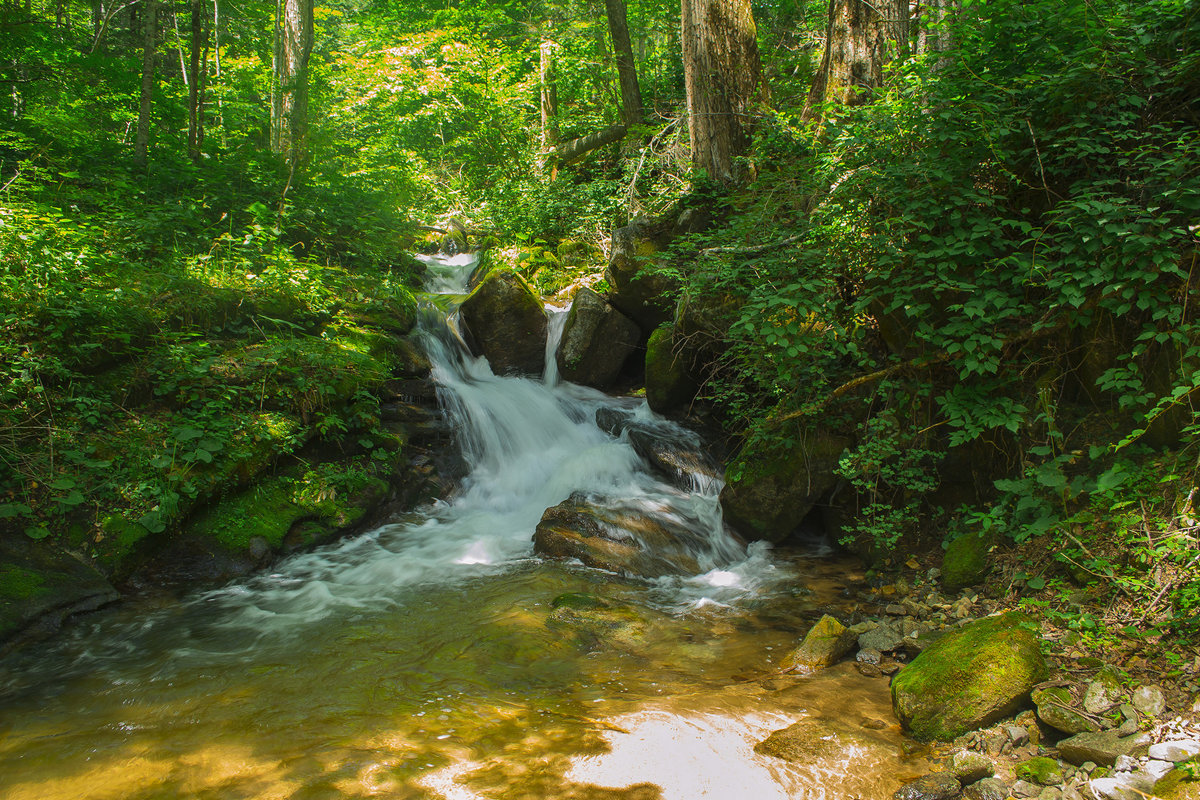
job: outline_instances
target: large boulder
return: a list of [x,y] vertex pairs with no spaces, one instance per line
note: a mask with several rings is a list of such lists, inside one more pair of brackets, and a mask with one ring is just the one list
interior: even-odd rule
[[727,483],[720,495],[726,521],[747,539],[780,542],[794,531],[823,495],[835,486],[838,480],[835,470],[842,452],[852,443],[850,439],[826,430],[811,430],[791,449],[781,454],[765,452],[763,446],[751,444],[744,448],[727,470]]
[[635,322],[611,306],[599,295],[587,288],[582,288],[576,294],[565,322],[561,342],[556,357],[560,373],[565,380],[602,389],[611,386],[620,373],[624,363],[637,346],[642,333]]
[[492,271],[461,305],[460,314],[476,354],[486,356],[496,374],[540,375],[543,371],[548,323],[541,301],[528,283],[513,272]]
[[1031,689],[1046,676],[1047,668],[1035,636],[1024,627],[1027,618],[1017,613],[1010,613],[977,621],[946,635],[928,647],[892,680],[893,710],[905,729],[918,739],[949,741],[964,733],[990,724],[1012,713],[1029,698]]
[[687,356],[675,350],[674,325],[667,323],[655,329],[648,340],[645,361],[645,382],[647,402],[651,409],[658,413],[666,414],[690,403],[698,391],[699,385],[691,373]]
[[90,610],[117,599],[117,592],[92,565],[69,554],[52,551],[29,539],[0,536],[0,642],[27,630],[35,634],[52,632],[70,614]]
[[721,466],[705,449],[699,436],[680,426],[659,421],[651,423],[636,417],[634,413],[605,406],[596,412],[596,425],[615,436],[625,435],[637,453],[655,473],[683,490],[693,491],[712,485],[722,477]]
[[575,492],[569,499],[547,510],[536,527],[533,539],[535,551],[548,557],[574,559],[595,568],[644,577],[696,574],[701,570],[691,553],[696,545],[694,534],[665,515],[652,515],[636,508],[623,508],[613,500],[603,505]]
[[611,253],[605,277],[611,288],[609,302],[617,309],[638,323],[643,331],[649,331],[671,318],[673,311],[673,304],[670,298],[676,288],[675,281],[650,269],[656,256],[666,245],[670,238],[670,231],[642,220],[635,220],[613,232]]

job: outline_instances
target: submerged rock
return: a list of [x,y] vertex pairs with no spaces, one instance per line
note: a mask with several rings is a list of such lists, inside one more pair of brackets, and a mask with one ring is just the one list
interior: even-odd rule
[[903,727],[920,740],[951,740],[964,733],[990,724],[1014,712],[1028,698],[1031,688],[1044,678],[1047,668],[1034,635],[1022,627],[1027,618],[1014,612],[974,622],[946,635],[927,648],[892,680],[893,708]]
[[843,761],[849,751],[881,751],[891,755],[894,749],[887,740],[844,722],[826,718],[805,718],[786,728],[774,732],[754,747],[756,753],[805,764],[828,761],[834,762]]
[[472,351],[487,358],[496,374],[540,375],[543,371],[548,323],[541,301],[528,283],[515,273],[492,271],[461,305],[460,315],[473,343]]
[[954,776],[943,772],[929,774],[907,784],[893,794],[894,800],[956,800],[961,797],[961,784]]
[[17,539],[13,541],[0,535],[0,641],[36,624],[39,629],[31,633],[51,633],[68,616],[74,613],[92,610],[118,598],[117,592],[93,566],[68,554],[49,551],[32,540]]
[[561,341],[556,357],[560,373],[565,380],[601,389],[611,386],[620,373],[627,359],[637,346],[641,333],[635,322],[606,303],[602,297],[589,289],[583,288],[576,293],[565,323]]
[[641,422],[630,412],[606,407],[596,411],[596,422],[599,427],[615,436],[626,435],[634,449],[655,472],[681,489],[694,490],[700,484],[711,483],[721,477],[721,469],[717,461],[708,454],[699,437],[684,429],[677,428],[673,430]]

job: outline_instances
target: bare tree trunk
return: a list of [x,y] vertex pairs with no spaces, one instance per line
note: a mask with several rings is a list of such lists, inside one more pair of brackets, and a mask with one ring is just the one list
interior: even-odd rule
[[749,143],[756,105],[766,100],[766,86],[762,79],[755,27],[749,0],[681,0],[681,40],[688,109],[688,122],[693,164],[714,179],[726,183],[734,182],[733,162],[735,157],[744,153]]
[[548,158],[558,142],[557,117],[557,93],[554,66],[554,55],[555,43],[544,39],[539,46],[539,100],[541,120],[540,135],[540,153],[537,161],[539,172],[544,172]]
[[190,0],[191,17],[187,85],[189,90],[188,105],[188,153],[191,161],[196,162],[200,159],[200,145],[203,135],[203,91],[202,87],[203,75],[201,68],[202,55],[207,53],[207,30],[204,0]]
[[870,101],[873,91],[884,84],[883,68],[894,51],[907,52],[909,3],[905,0],[831,0],[826,33],[826,44],[822,64],[815,77],[808,99],[804,116],[809,119],[816,115],[824,104],[860,105]]
[[284,156],[293,169],[305,159],[308,121],[308,64],[313,45],[313,0],[278,0],[275,25],[275,50],[274,57],[275,87],[272,108],[271,145],[273,151]]
[[138,119],[134,151],[134,163],[143,170],[147,164],[154,82],[155,56],[157,33],[157,6],[155,0],[145,0],[143,24],[143,54],[142,77]]
[[643,120],[643,105],[627,23],[627,9],[625,0],[605,0],[606,14],[613,46],[622,102],[622,123],[627,126],[641,124]]

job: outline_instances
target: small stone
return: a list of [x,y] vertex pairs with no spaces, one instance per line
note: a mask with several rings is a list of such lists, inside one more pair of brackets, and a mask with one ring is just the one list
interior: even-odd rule
[[1036,797],[1041,793],[1043,787],[1039,785],[1023,780],[1017,780],[1011,787],[1012,796],[1021,798]]
[[965,750],[961,750],[954,753],[947,764],[949,772],[966,785],[994,775],[995,767],[991,759],[980,753]]
[[932,582],[938,579],[942,574],[940,568],[934,567],[928,570],[926,574],[927,579]]
[[1122,780],[1115,777],[1103,777],[1091,780],[1088,785],[1094,795],[1102,800],[1142,800],[1141,795],[1135,791]]
[[884,721],[872,718],[863,718],[860,722],[860,726],[869,730],[880,730],[886,728],[887,724]]
[[1174,768],[1174,763],[1169,761],[1152,759],[1141,765],[1139,772],[1149,777],[1152,783],[1156,783]]
[[1038,800],[1061,800],[1062,796],[1062,792],[1058,787],[1052,786],[1047,786],[1038,794]]
[[1091,761],[1086,761],[1080,765],[1079,768],[1082,772],[1089,775],[1096,770],[1097,764]]
[[877,665],[861,662],[856,662],[855,667],[860,674],[867,677],[877,678],[882,677],[884,673],[882,671]]
[[1084,797],[1077,786],[1064,786],[1062,789],[1062,800],[1084,800]]
[[964,800],[1004,800],[1009,797],[1009,790],[1005,783],[997,778],[992,777],[980,780],[965,787],[963,794]]
[[960,796],[961,786],[958,780],[948,773],[940,772],[927,775],[903,786],[892,795],[895,800],[955,800]]
[[1137,760],[1127,755],[1122,755],[1117,757],[1113,765],[1114,770],[1121,772],[1132,772],[1137,766]]
[[1166,742],[1151,745],[1148,752],[1149,758],[1174,763],[1180,763],[1200,754],[1200,741],[1192,740],[1182,740],[1184,741]]
[[1165,699],[1162,689],[1154,684],[1140,687],[1133,692],[1132,705],[1140,712],[1148,717],[1155,718],[1161,715],[1165,709]]
[[1126,736],[1134,734],[1139,730],[1139,726],[1137,720],[1129,720],[1127,719],[1113,731],[1119,736]]
[[983,734],[982,739],[984,748],[987,754],[994,757],[1000,755],[1004,746],[1008,744],[1008,737],[1003,731],[994,729],[988,731]]
[[1029,739],[1029,735],[1026,727],[1015,725],[1007,725],[1004,729],[1009,739],[1016,748],[1028,743]]
[[873,649],[882,652],[890,652],[900,649],[904,643],[903,637],[893,628],[885,623],[872,630],[862,634],[858,639],[858,644],[861,649]]
[[885,606],[884,612],[890,616],[896,616],[901,617],[906,615],[906,610],[904,606],[892,603]]
[[860,649],[856,656],[856,661],[863,663],[878,665],[882,659],[882,655],[879,650],[868,648]]

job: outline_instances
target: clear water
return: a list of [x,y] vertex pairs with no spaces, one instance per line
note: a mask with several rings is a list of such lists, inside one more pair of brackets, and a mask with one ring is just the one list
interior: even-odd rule
[[[287,559],[270,572],[158,606],[130,605],[83,620],[59,641],[0,661],[0,798],[446,798],[750,798],[890,796],[910,767],[898,757],[894,728],[819,763],[797,765],[752,753],[753,743],[801,718],[888,718],[886,685],[842,668],[805,680],[775,675],[773,666],[794,643],[816,603],[832,601],[839,565],[744,547],[722,527],[718,499],[720,480],[699,479],[687,493],[650,475],[627,440],[607,434],[593,424],[597,408],[616,405],[675,436],[687,435],[638,404],[558,381],[498,377],[463,348],[453,328],[432,315],[421,332],[445,408],[458,428],[470,472],[454,497],[359,537]],[[648,581],[535,558],[530,537],[544,510],[576,493],[668,520],[689,532],[684,546],[700,568],[696,575]],[[567,591],[596,595],[629,610],[629,624],[589,629],[561,623],[551,601]],[[431,292],[461,294],[474,262],[461,256],[430,260]]]

